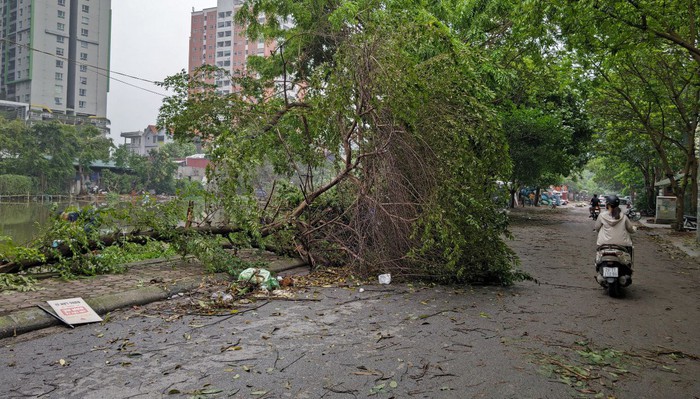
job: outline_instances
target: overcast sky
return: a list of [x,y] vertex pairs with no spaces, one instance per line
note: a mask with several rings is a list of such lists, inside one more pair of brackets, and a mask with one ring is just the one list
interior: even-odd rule
[[[112,32],[110,70],[154,81],[159,81],[188,67],[188,48],[190,29],[190,18],[193,6],[196,11],[216,6],[217,0],[112,0]],[[155,124],[158,110],[163,100],[162,96],[130,86],[111,78],[108,96],[107,116],[111,123],[111,136],[117,146],[125,141],[120,136],[120,132],[143,130],[148,124]],[[147,82],[129,78],[112,73],[112,77],[142,88],[165,94],[163,89]]]

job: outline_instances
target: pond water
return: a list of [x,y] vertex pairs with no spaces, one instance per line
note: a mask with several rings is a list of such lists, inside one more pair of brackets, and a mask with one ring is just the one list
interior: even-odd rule
[[[16,244],[22,244],[26,243],[37,236],[40,232],[40,228],[49,218],[52,207],[52,203],[45,203],[30,202],[26,203],[0,203],[0,236],[10,236]],[[56,212],[59,212],[67,207],[70,203],[59,203]]]

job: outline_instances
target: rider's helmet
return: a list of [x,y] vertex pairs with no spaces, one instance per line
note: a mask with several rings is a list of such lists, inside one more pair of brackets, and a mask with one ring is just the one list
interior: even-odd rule
[[619,207],[620,203],[620,201],[617,195],[610,195],[606,197],[606,204],[610,205],[614,208],[615,207]]

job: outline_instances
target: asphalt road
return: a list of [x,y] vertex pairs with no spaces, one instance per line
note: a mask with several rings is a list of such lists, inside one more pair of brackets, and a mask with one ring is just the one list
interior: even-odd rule
[[700,398],[700,267],[696,261],[664,249],[643,231],[636,238],[636,266],[634,282],[622,299],[608,298],[592,278],[595,236],[583,209],[548,210],[527,208],[513,212],[513,231],[516,238],[511,244],[521,257],[523,268],[539,281],[520,283],[513,287],[430,287],[402,284],[376,285],[348,288],[309,288],[297,292],[298,301],[260,299],[227,316],[179,315],[177,303],[191,299],[187,297],[112,313],[104,324],[82,325],[73,330],[56,327],[0,341],[0,398],[191,398],[362,398],[367,397],[394,398]]

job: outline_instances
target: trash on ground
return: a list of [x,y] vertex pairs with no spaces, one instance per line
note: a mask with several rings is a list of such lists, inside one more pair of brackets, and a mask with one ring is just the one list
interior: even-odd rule
[[378,276],[379,283],[382,284],[390,284],[391,282],[391,274],[382,274]]
[[78,297],[79,298],[73,298],[58,300],[46,301],[53,309],[58,317],[65,323],[69,325],[82,324],[86,323],[99,322],[104,321],[82,298]]
[[273,290],[279,288],[280,284],[276,278],[271,278],[271,275],[269,271],[264,269],[258,268],[249,268],[242,271],[239,275],[238,279],[239,281],[250,282],[259,285],[261,289],[266,290]]
[[222,291],[218,291],[213,293],[212,292],[211,299],[217,302],[226,303],[232,302],[234,298],[231,294],[225,293]]

